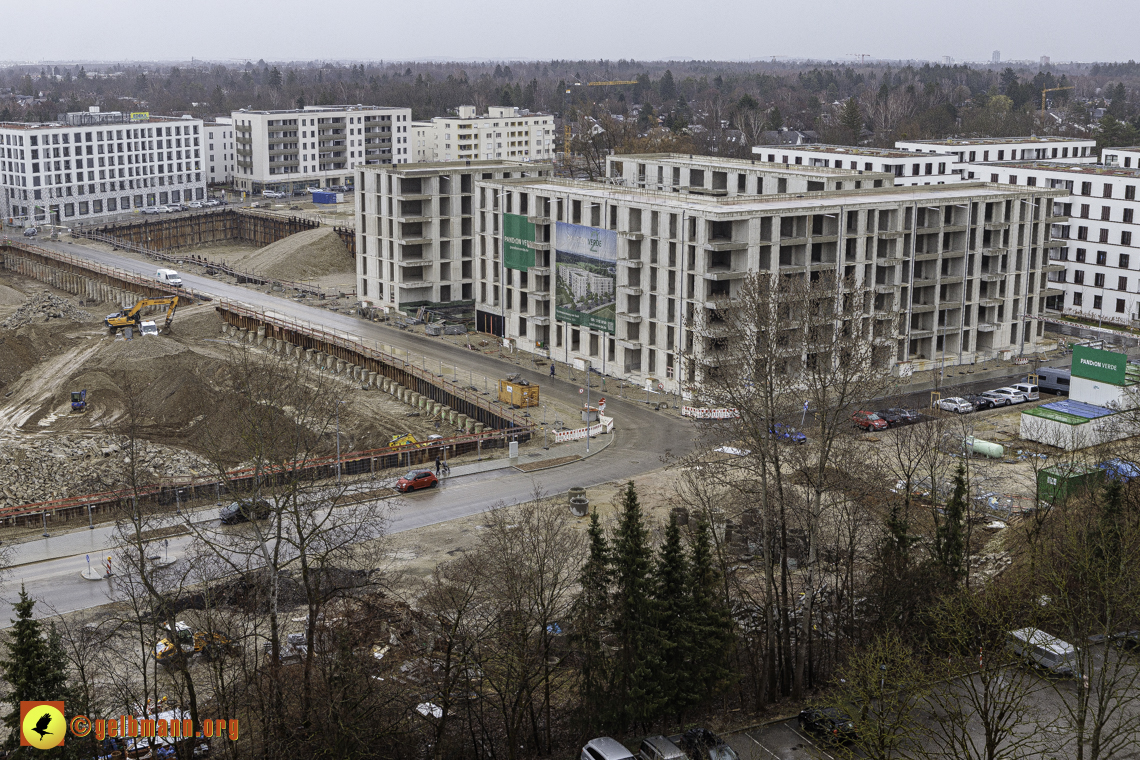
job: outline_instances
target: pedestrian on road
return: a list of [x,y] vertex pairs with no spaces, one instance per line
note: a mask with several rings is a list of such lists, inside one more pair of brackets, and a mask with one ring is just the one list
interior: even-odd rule
[[439,476],[441,471],[441,460],[438,454],[435,460],[435,465],[436,475]]
[[551,377],[555,377],[555,364],[552,360],[550,367],[550,375]]

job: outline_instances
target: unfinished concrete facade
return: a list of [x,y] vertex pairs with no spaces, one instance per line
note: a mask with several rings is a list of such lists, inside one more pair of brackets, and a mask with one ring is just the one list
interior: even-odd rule
[[[862,302],[861,327],[880,345],[879,360],[884,371],[902,363],[916,369],[970,362],[1006,351],[1033,352],[1044,327],[1024,317],[1042,313],[1052,202],[1063,191],[976,183],[853,189],[792,195],[719,197],[692,193],[657,192],[581,181],[535,178],[476,181],[476,306],[479,328],[510,340],[517,348],[593,367],[638,383],[680,392],[700,386],[718,338],[699,329],[739,297],[744,279],[755,272],[798,274],[833,273]],[[507,265],[503,228],[520,217],[533,227],[533,265]],[[587,249],[611,256],[572,272]]]

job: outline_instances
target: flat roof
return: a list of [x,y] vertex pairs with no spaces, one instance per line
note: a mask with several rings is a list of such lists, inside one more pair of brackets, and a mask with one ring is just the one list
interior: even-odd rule
[[117,113],[122,114],[123,119],[114,119],[98,120],[87,123],[72,124],[65,122],[0,122],[0,129],[34,130],[41,129],[87,129],[108,127],[112,128],[151,123],[179,123],[203,121],[200,117],[161,116],[150,116],[145,119],[133,120],[129,119],[129,112],[102,112],[93,116],[102,116]]
[[703,212],[742,214],[771,213],[799,209],[807,213],[822,209],[836,208],[854,203],[860,205],[910,203],[926,200],[941,203],[954,199],[1005,199],[1013,195],[1033,194],[1052,197],[1068,196],[1068,191],[1060,189],[1036,188],[984,182],[958,182],[934,185],[903,186],[794,193],[721,197],[633,188],[580,180],[540,177],[483,180],[504,185],[525,185],[531,189],[555,194],[570,192],[603,200],[621,200],[634,203],[656,203]]
[[876,148],[823,144],[809,144],[794,146],[753,146],[753,153],[770,151],[774,152],[787,151],[818,152],[831,154],[889,158],[914,158],[915,153],[896,149]]
[[650,153],[646,154],[614,154],[607,157],[607,162],[631,160],[649,163],[675,164],[701,167],[716,166],[741,170],[748,170],[752,169],[775,173],[802,174],[814,174],[839,177],[856,176],[869,177],[873,179],[894,179],[894,175],[888,172],[795,164],[786,164],[782,162],[771,162],[754,159],[745,159],[698,155],[667,153]]
[[1083,142],[1096,143],[1094,138],[1081,138],[1057,136],[1028,136],[1026,137],[980,137],[966,138],[960,137],[950,138],[915,140],[899,140],[895,143],[941,145],[950,146],[982,144],[1010,144],[1033,143],[1072,142]]
[[302,109],[265,110],[259,109],[238,109],[232,113],[241,113],[267,115],[286,114],[296,114],[325,112],[373,110],[410,110],[405,107],[364,105],[350,105],[307,106]]
[[414,174],[420,172],[427,174],[434,174],[444,172],[461,172],[468,169],[485,169],[496,168],[553,170],[553,163],[549,161],[526,162],[497,159],[487,159],[479,160],[460,160],[401,164],[385,164],[360,166],[355,168],[371,171],[380,171],[403,174]]
[[1112,151],[1116,150],[1121,151],[1140,152],[1140,146],[1128,146],[1126,147],[1107,147],[1102,149],[1102,151]]
[[1075,164],[1057,161],[1040,161],[1028,160],[1026,161],[994,162],[975,162],[979,165],[1007,168],[1020,168],[1032,170],[1044,170],[1083,174],[1140,178],[1140,168],[1105,167],[1101,165],[1087,164]]

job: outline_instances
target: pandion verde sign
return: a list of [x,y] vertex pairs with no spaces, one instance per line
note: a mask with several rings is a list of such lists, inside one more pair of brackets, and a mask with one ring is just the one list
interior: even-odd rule
[[535,251],[526,244],[535,241],[535,225],[527,220],[525,216],[503,213],[504,249],[504,264],[506,268],[524,271],[535,265]]
[[1124,354],[1077,345],[1073,347],[1071,370],[1072,375],[1092,380],[1120,386],[1126,385],[1127,358]]

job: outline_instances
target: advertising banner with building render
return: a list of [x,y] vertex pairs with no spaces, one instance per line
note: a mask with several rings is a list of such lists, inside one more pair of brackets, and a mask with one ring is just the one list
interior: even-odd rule
[[503,244],[504,264],[506,268],[524,271],[535,265],[535,251],[526,243],[535,241],[535,225],[528,221],[527,217],[508,213],[503,214]]
[[613,334],[615,329],[617,234],[612,231],[561,222],[557,222],[555,232],[556,291],[555,296],[556,318],[569,323]]

